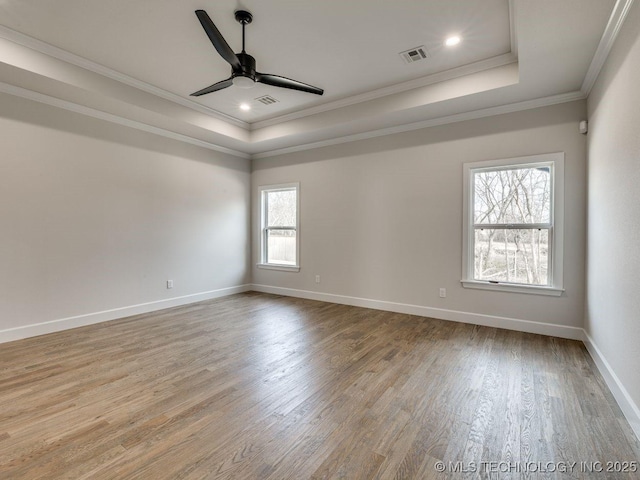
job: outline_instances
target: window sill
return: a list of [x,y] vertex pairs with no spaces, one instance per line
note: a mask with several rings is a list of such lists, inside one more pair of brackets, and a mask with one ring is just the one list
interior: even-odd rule
[[261,263],[256,264],[257,268],[263,269],[280,271],[295,272],[300,272],[300,266],[289,265],[267,264]]
[[464,288],[470,288],[497,291],[540,295],[553,296],[561,296],[565,290],[552,287],[515,285],[511,284],[495,284],[486,282],[471,280],[462,280],[461,282]]

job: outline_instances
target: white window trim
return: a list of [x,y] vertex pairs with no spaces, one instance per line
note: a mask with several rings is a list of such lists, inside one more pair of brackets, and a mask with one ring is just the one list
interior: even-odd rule
[[[467,163],[463,165],[463,226],[462,283],[463,287],[486,290],[555,296],[560,296],[564,292],[563,281],[564,183],[564,152],[553,153],[513,158]],[[526,285],[506,283],[494,283],[473,279],[474,263],[474,253],[470,250],[474,244],[474,231],[471,226],[473,212],[472,177],[471,172],[476,169],[512,166],[520,166],[548,162],[553,164],[553,209],[551,213],[553,221],[553,227],[550,271],[551,281],[549,286]]]
[[[256,264],[257,267],[263,269],[288,272],[300,272],[300,182],[294,182],[288,183],[271,185],[259,186],[260,198],[260,262]],[[296,189],[296,265],[292,265],[271,263],[266,263],[266,250],[264,230],[266,223],[266,213],[264,207],[264,200],[266,193],[273,191],[284,190],[287,189]]]

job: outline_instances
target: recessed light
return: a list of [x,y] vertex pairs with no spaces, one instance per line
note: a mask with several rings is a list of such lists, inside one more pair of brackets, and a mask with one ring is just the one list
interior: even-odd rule
[[447,46],[454,46],[460,43],[461,42],[461,38],[458,36],[451,36],[446,39],[445,44]]
[[240,109],[244,111],[248,111],[252,108],[251,107],[250,105],[246,103],[242,103],[241,105],[240,103]]

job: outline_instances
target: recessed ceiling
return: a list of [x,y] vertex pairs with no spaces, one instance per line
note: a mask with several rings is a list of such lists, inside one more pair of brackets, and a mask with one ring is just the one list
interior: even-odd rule
[[[124,1],[58,0],[49,3],[35,0],[0,0],[0,82],[4,90],[104,118],[123,117],[139,128],[165,132],[208,145],[250,154],[261,154],[304,145],[318,145],[336,138],[354,138],[375,130],[384,131],[415,122],[428,122],[494,107],[552,97],[577,98],[609,20],[626,0],[535,0],[389,0],[307,2],[288,0],[219,0],[214,2],[151,0]],[[246,32],[246,51],[256,58],[258,71],[290,77],[325,89],[323,97],[260,84],[249,90],[233,87],[198,98],[188,96],[193,92],[230,76],[230,66],[216,53],[193,12],[197,9],[206,10],[235,52],[241,50],[241,26],[234,20],[234,10],[248,9],[254,17]],[[423,45],[429,58],[407,64],[398,53]],[[458,34],[463,42],[451,48],[444,46],[445,38]],[[256,99],[267,95],[277,100],[266,105]],[[251,110],[240,110],[242,102],[251,105]]]
[[[305,2],[286,0],[245,0],[241,6],[253,13],[253,21],[246,29],[246,49],[257,61],[259,71],[293,78],[323,88],[326,93],[321,97],[259,84],[248,90],[231,87],[193,100],[223,113],[250,122],[384,87],[511,52],[508,0],[452,0],[431,2],[410,0],[342,1]],[[241,27],[234,17],[234,12],[241,5],[235,0],[202,1],[114,0],[107,1],[59,0],[52,2],[17,0],[6,2],[2,23],[8,27],[130,76],[184,97],[197,90],[230,76],[230,66],[219,56],[206,36],[194,13],[197,8],[205,9],[235,52],[241,51]],[[428,61],[410,65],[403,64],[397,53],[421,45],[425,45],[431,55]],[[446,37],[453,34],[464,36],[466,48],[445,49],[443,43]],[[253,100],[267,93],[280,101],[267,107]],[[240,103],[251,103],[253,108],[247,113],[239,109]]]

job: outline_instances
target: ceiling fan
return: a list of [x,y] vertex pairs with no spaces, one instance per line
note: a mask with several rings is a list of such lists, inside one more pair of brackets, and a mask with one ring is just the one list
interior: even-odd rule
[[214,92],[234,85],[244,88],[250,88],[256,82],[278,87],[292,89],[319,95],[323,94],[323,89],[281,76],[257,72],[255,58],[245,52],[245,25],[252,23],[252,16],[250,12],[242,10],[235,11],[235,18],[242,26],[242,53],[235,54],[207,13],[203,10],[196,10],[195,13],[207,35],[215,48],[222,58],[230,64],[232,68],[231,77],[191,94],[191,96],[199,96]]

